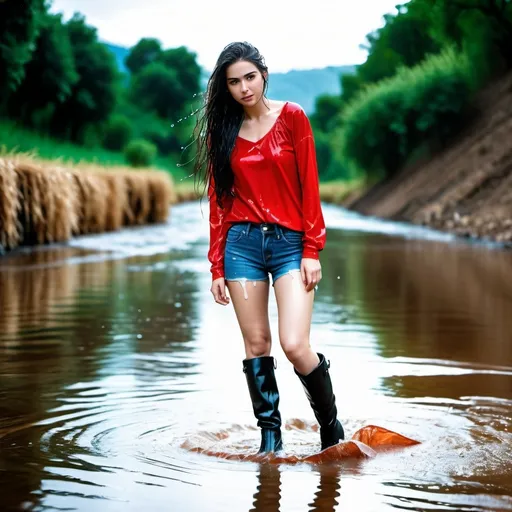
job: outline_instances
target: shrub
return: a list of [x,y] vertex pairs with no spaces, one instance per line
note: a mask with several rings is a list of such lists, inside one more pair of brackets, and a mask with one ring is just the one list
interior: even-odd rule
[[124,151],[125,157],[130,166],[137,167],[148,167],[152,164],[157,152],[157,149],[155,145],[148,141],[143,139],[135,139],[128,143]]
[[110,119],[105,128],[103,142],[103,146],[107,149],[115,151],[120,151],[126,146],[133,136],[133,127],[131,122],[125,115],[116,115]]
[[429,139],[445,140],[459,129],[461,119],[469,102],[472,92],[469,61],[465,55],[449,48],[439,54],[432,56],[413,68],[400,68],[396,75],[369,86],[360,92],[344,109],[343,120],[342,153],[367,172],[378,174],[383,171],[388,175],[393,174],[403,163],[412,150],[422,141]]

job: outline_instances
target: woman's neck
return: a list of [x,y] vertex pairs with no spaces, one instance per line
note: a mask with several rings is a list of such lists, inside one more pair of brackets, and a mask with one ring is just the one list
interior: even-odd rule
[[249,120],[256,120],[268,114],[271,110],[270,100],[264,97],[262,97],[258,103],[251,107],[246,108],[244,107],[245,114],[245,118]]

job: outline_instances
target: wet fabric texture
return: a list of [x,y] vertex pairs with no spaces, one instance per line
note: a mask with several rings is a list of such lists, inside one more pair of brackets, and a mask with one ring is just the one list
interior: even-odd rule
[[210,244],[208,256],[211,263],[211,269],[213,280],[224,276],[224,261],[227,232],[233,223],[248,222],[277,224],[284,228],[302,232],[303,257],[319,259],[318,253],[324,248],[326,240],[326,229],[320,201],[318,172],[314,139],[309,119],[300,105],[287,101],[271,129],[257,141],[251,141],[238,136],[231,157],[231,164],[234,174],[233,196],[223,202],[224,209],[218,206],[213,179],[209,185],[210,213]]
[[271,273],[273,284],[280,277],[291,272],[300,271],[303,249],[302,243],[303,233],[284,228],[275,224],[262,224],[241,223],[233,225],[228,231],[225,252],[225,280],[238,280],[242,282],[267,280]]

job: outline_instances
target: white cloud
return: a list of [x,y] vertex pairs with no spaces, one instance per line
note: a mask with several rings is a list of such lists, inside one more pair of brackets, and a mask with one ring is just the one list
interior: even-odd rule
[[290,69],[318,68],[333,65],[356,64],[364,61],[366,54],[358,47],[365,42],[366,34],[382,26],[384,13],[395,12],[396,0],[358,0],[354,2],[339,0],[319,0],[305,3],[289,0],[261,0],[254,2],[236,2],[224,0],[152,0],[147,5],[138,0],[54,0],[52,10],[64,12],[66,19],[75,11],[83,13],[89,23],[97,28],[100,39],[127,47],[132,46],[142,37],[156,37],[167,48],[184,45],[198,54],[198,63],[211,70],[221,49],[231,41],[246,40],[257,46],[264,56],[271,71],[286,71]]

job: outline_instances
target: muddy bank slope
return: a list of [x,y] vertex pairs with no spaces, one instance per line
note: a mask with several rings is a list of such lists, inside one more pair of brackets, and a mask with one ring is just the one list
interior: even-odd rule
[[390,180],[376,185],[358,198],[346,201],[344,206],[364,214],[420,224],[467,237],[477,237],[512,244],[512,73],[493,84],[478,95],[476,105],[480,113],[453,145],[425,162],[404,169]]

